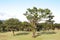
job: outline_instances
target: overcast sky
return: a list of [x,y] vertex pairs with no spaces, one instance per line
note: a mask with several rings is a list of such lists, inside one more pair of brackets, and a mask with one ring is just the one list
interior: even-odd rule
[[55,17],[54,16],[55,23],[60,23],[60,0],[0,0],[0,20],[5,20],[11,18],[16,18],[20,20],[21,21],[26,21],[27,20],[23,14],[23,12],[24,14],[27,8],[31,8],[35,6],[35,7],[40,8],[49,8],[52,12]]

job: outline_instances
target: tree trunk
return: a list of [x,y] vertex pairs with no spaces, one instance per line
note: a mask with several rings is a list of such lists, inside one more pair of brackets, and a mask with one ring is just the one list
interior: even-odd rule
[[13,36],[15,36],[14,31],[13,29],[12,33],[13,31]]
[[16,30],[12,29],[13,36],[15,36],[15,35],[14,31]]
[[33,30],[33,36],[35,39],[36,35],[36,25],[34,23]]
[[36,35],[36,26],[35,22],[31,22],[32,30],[33,34],[32,32],[32,37],[34,37],[35,39]]
[[36,30],[34,28],[33,32],[33,36],[35,39],[36,35]]

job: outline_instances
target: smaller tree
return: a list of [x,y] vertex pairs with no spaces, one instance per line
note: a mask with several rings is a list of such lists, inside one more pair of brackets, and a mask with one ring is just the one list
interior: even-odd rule
[[13,33],[13,35],[15,35],[14,32],[16,29],[17,28],[19,28],[20,22],[19,20],[14,18],[11,18],[5,21],[4,22],[4,26],[5,24],[8,31],[10,29]]

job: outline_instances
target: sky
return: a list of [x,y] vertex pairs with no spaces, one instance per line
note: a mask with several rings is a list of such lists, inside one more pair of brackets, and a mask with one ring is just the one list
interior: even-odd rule
[[54,16],[55,16],[53,20],[55,20],[55,23],[60,23],[60,0],[0,0],[0,20],[5,20],[11,18],[16,18],[20,20],[21,21],[27,21],[26,17],[24,15],[22,15],[26,12],[27,8],[38,7],[36,8],[41,8],[45,9],[46,8],[50,9]]

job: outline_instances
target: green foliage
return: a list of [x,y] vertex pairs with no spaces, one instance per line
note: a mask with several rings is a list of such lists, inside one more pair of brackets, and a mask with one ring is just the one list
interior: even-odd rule
[[22,27],[20,28],[24,31],[31,31],[31,27],[30,23],[26,22],[25,20],[23,23],[22,21]]
[[46,18],[50,19],[47,21],[51,21],[51,18],[52,20],[54,16],[52,14],[51,16],[51,11],[49,9],[45,9],[33,7],[32,9],[28,8],[25,14],[24,14],[31,24],[32,25],[34,25],[35,23],[35,25],[43,19]]
[[[54,23],[53,17],[54,17],[51,12],[47,17],[46,24],[46,29],[49,29],[47,30],[52,29],[54,28],[53,22]],[[49,12],[50,12],[50,11],[49,10]]]
[[[51,12],[49,9],[43,9],[39,8],[39,9],[35,7],[31,8],[33,9],[28,8],[25,14],[24,14],[29,21],[32,27],[33,35],[34,36],[35,36],[36,28],[38,27],[36,27],[38,22],[39,22],[43,19],[48,17],[48,15],[52,13]],[[51,16],[51,18],[52,18],[52,17]],[[34,30],[34,31],[33,32],[33,30]]]
[[21,27],[20,26],[20,21],[19,20],[14,18],[9,18],[11,19],[5,20],[3,24],[6,26],[7,30],[10,28],[12,29],[10,30],[17,28]]

